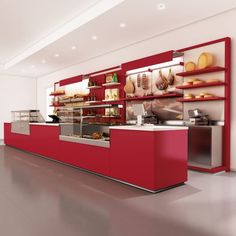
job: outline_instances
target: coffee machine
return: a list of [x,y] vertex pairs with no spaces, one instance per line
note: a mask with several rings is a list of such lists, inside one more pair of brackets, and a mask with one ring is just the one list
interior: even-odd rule
[[203,112],[198,109],[193,109],[195,110],[188,110],[189,120],[189,125],[208,125],[209,123],[208,115],[204,114]]

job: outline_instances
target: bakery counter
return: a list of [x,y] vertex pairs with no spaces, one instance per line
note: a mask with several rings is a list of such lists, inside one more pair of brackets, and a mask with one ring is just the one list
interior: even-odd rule
[[[94,140],[75,137],[61,136],[61,127],[57,125],[39,124],[34,124],[30,125],[30,135],[24,135],[11,132],[11,123],[4,123],[4,141],[6,145],[13,147],[62,163],[83,169],[103,176],[117,181],[153,192],[159,191],[168,188],[184,183],[187,179],[188,132],[187,128],[173,127],[136,127],[122,126],[110,127],[110,142],[101,140]],[[101,143],[95,146],[93,142]]]
[[140,126],[134,125],[128,125],[126,126],[113,126],[109,128],[111,129],[122,130],[145,131],[152,131],[150,132],[157,131],[163,131],[186,130],[188,129],[188,127],[182,126],[168,126],[150,125],[144,125]]
[[59,123],[30,123],[30,125],[34,125],[43,126],[59,126]]
[[60,140],[64,141],[77,143],[89,145],[101,147],[108,148],[110,147],[110,142],[103,139],[99,139],[85,138],[70,136],[64,135],[60,135],[59,138]]
[[116,126],[114,127],[110,127],[110,149],[112,158],[111,159],[111,172],[114,178],[140,186],[144,186],[148,189],[161,189],[185,182],[187,178],[188,139],[188,127],[140,126]]

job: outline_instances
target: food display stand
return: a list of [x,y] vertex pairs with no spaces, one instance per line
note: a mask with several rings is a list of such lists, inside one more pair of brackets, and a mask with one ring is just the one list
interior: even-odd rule
[[[125,63],[115,67],[62,80],[54,84],[54,91],[51,95],[54,111],[62,121],[58,124],[30,124],[30,135],[19,135],[11,132],[11,123],[5,123],[5,144],[63,163],[77,167],[100,175],[121,182],[153,192],[159,191],[187,182],[187,168],[195,170],[213,173],[230,170],[230,75],[231,61],[230,37],[209,42],[178,50],[173,50]],[[211,145],[208,152],[196,153],[195,145],[202,137],[205,127],[210,129],[209,136],[220,134],[222,138],[206,141]],[[146,114],[143,127],[135,125],[136,117],[133,111],[133,104],[143,104]],[[189,112],[200,109],[208,119],[206,126],[190,123],[201,118],[189,118]],[[208,158],[214,156],[216,145],[220,146],[218,160]],[[198,137],[190,145],[191,133]],[[191,127],[203,132],[190,132]],[[213,61],[206,60],[214,56]],[[204,161],[199,164],[200,159]]]

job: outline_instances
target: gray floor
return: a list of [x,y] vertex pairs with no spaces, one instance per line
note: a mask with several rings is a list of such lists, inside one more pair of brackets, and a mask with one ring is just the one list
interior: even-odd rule
[[194,172],[189,172],[189,180],[186,185],[157,194],[152,194],[84,172],[59,164],[4,146],[0,146],[0,236],[70,236],[74,235],[81,236],[170,236],[236,236],[236,173],[224,173],[216,175],[205,174]]

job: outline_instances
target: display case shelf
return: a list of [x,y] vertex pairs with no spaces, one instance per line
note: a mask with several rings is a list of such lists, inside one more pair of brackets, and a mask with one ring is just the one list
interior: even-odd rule
[[197,102],[212,101],[216,101],[225,100],[225,97],[211,97],[207,98],[199,98],[187,99],[181,98],[183,99],[177,99],[178,102]]
[[178,73],[175,75],[185,77],[198,75],[203,74],[216,72],[225,71],[225,68],[224,67],[216,66],[214,67],[212,67],[203,69],[199,69],[192,71]]
[[104,115],[101,117],[106,118],[121,118],[121,116],[119,116],[121,115],[115,116],[109,115],[111,116],[107,115]]
[[87,101],[84,103],[89,104],[95,104],[103,102],[101,101]]
[[48,96],[60,96],[65,95],[65,92],[61,92],[63,93],[52,93]]
[[103,87],[101,86],[91,86],[87,87],[87,89],[101,89]]
[[122,84],[118,82],[117,82],[112,82],[103,84],[101,85],[105,87],[118,86]]
[[178,97],[182,97],[183,95],[184,94],[176,93],[167,93],[169,94],[157,95],[148,96],[138,97],[128,97],[120,100],[130,101],[137,100],[145,100],[158,99],[167,98]]
[[111,103],[109,102],[118,102],[122,101],[122,99],[118,99],[116,100],[103,100],[101,101],[106,103],[107,102]]
[[123,108],[123,105],[117,104],[93,104],[95,105],[81,106],[69,107],[72,109],[76,109],[74,110],[81,109],[86,109],[101,108],[115,108],[115,107],[119,108]]
[[55,105],[57,104],[53,104],[49,106],[52,107],[64,107],[66,105],[62,104],[59,104]]
[[225,84],[225,82],[207,82],[205,83],[193,85],[183,85],[175,87],[178,89],[189,89],[200,88],[205,87],[220,86],[224,86]]

